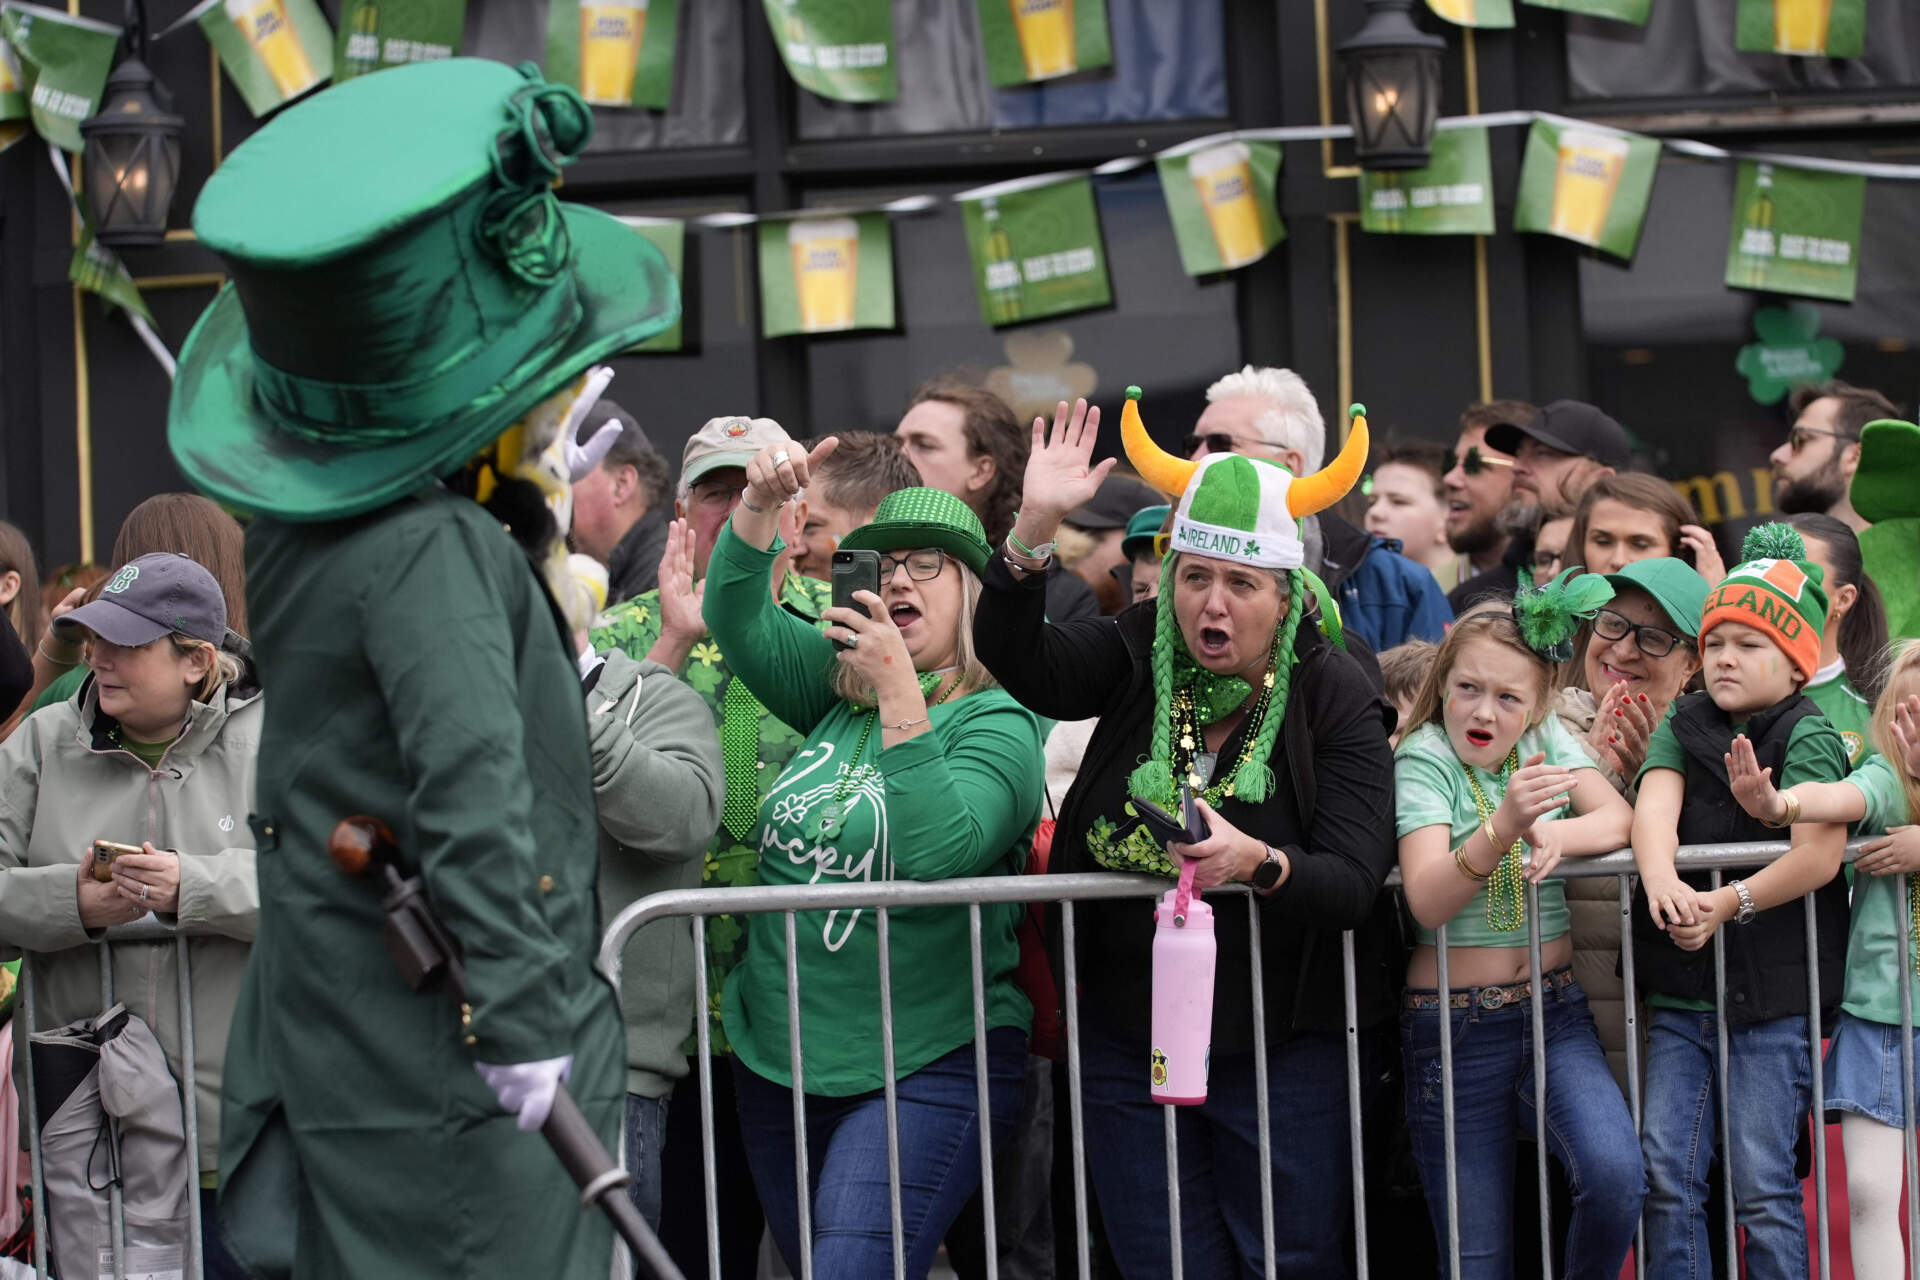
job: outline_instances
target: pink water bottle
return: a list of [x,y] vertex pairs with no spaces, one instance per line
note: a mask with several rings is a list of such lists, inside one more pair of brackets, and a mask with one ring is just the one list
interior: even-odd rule
[[1155,911],[1156,929],[1153,951],[1151,1045],[1151,1095],[1156,1104],[1199,1105],[1206,1101],[1216,954],[1212,910],[1191,889],[1196,863],[1188,859],[1183,866],[1177,886],[1162,897]]

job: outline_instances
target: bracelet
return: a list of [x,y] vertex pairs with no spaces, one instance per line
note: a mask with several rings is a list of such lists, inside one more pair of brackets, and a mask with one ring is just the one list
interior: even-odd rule
[[[1007,539],[1009,546],[1022,557],[1043,562],[1052,558],[1058,541],[1050,541],[1037,548],[1030,548],[1018,539],[1010,527]],[[1020,513],[1015,512],[1016,524]]]
[[755,506],[747,500],[743,491],[739,504],[750,512],[759,515],[763,515],[768,514],[768,510]]
[[1029,573],[1044,573],[1054,558],[1050,548],[1046,556],[1036,557],[1025,556],[1013,549],[1011,535],[1009,534],[1008,545],[1003,547],[1003,558],[1010,566]]
[[1492,872],[1481,872],[1474,868],[1466,859],[1465,851],[1468,846],[1464,843],[1454,850],[1454,858],[1458,869],[1462,875],[1474,882],[1483,882],[1489,879]]
[[1779,792],[1786,807],[1786,813],[1782,820],[1777,822],[1764,822],[1763,825],[1773,829],[1781,829],[1790,827],[1799,821],[1801,816],[1801,806],[1799,798],[1790,790]]
[[1483,818],[1482,830],[1492,851],[1495,852],[1497,858],[1504,858],[1508,850],[1508,846],[1502,846],[1495,836],[1491,821],[1491,816]]
[[911,719],[895,723],[883,723],[884,728],[896,730],[903,730],[919,724],[929,723],[929,717],[924,716],[916,719]]
[[78,654],[73,658],[63,659],[55,656],[46,650],[47,638],[43,636],[39,642],[37,648],[39,655],[51,665],[70,668],[78,664],[80,658]]

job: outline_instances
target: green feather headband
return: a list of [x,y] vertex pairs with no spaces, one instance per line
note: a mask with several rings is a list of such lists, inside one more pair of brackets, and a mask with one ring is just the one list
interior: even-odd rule
[[1550,663],[1565,663],[1574,657],[1573,639],[1581,623],[1591,619],[1614,595],[1614,588],[1602,575],[1585,572],[1582,566],[1573,566],[1536,588],[1521,588],[1514,598],[1512,612],[1524,642],[1537,655]]

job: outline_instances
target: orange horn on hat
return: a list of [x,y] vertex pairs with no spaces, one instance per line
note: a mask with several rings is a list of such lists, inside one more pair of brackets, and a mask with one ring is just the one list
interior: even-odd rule
[[1293,480],[1288,487],[1287,502],[1290,514],[1297,519],[1319,512],[1335,504],[1350,491],[1359,479],[1369,451],[1369,433],[1364,405],[1354,404],[1350,409],[1352,424],[1347,442],[1334,460],[1316,473]]
[[1151,438],[1144,426],[1137,407],[1142,390],[1136,386],[1129,386],[1122,414],[1122,442],[1127,456],[1142,479],[1159,491],[1176,499],[1183,495],[1199,466],[1197,462],[1178,458],[1166,452]]

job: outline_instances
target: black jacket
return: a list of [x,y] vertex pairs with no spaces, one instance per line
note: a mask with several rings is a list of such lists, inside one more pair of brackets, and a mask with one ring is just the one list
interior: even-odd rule
[[607,568],[609,577],[608,608],[653,590],[658,584],[658,567],[666,546],[669,508],[663,504],[656,504],[637,520],[621,538],[609,556]]
[[1529,533],[1511,537],[1500,564],[1482,572],[1455,587],[1446,596],[1457,618],[1477,604],[1492,600],[1511,600],[1517,592],[1519,568],[1531,564],[1535,542]]
[[11,620],[0,611],[0,720],[7,718],[31,689],[34,679],[32,660],[11,624]]
[[[1302,621],[1282,733],[1271,762],[1280,786],[1260,807],[1227,798],[1219,810],[1237,828],[1286,851],[1292,866],[1288,882],[1270,898],[1252,898],[1260,927],[1268,1040],[1344,1028],[1341,930],[1356,928],[1358,1015],[1363,1027],[1389,1017],[1399,976],[1393,970],[1394,907],[1380,887],[1395,862],[1391,752],[1387,742],[1388,710],[1359,664]],[[1070,720],[1100,716],[1078,776],[1059,813],[1049,871],[1064,873],[1100,871],[1084,842],[1091,823],[1102,815],[1122,826],[1128,776],[1147,748],[1154,708],[1150,656],[1156,615],[1151,601],[1135,605],[1117,618],[1047,625],[1037,579],[1016,582],[997,556],[988,566],[974,629],[975,651],[1015,699],[1041,716]],[[1108,1026],[1144,1027],[1151,1003],[1152,910],[1144,899],[1077,904],[1078,973],[1086,1012]],[[1247,1050],[1252,1042],[1248,900],[1223,897],[1216,908],[1217,966],[1213,1044],[1219,1051]],[[1238,755],[1242,729],[1222,746],[1223,759]],[[1056,978],[1064,982],[1055,945]]]

